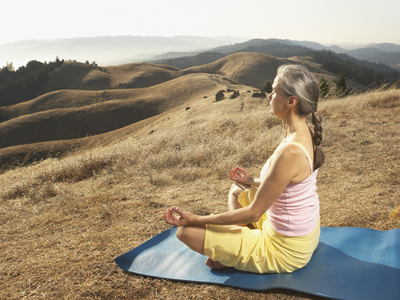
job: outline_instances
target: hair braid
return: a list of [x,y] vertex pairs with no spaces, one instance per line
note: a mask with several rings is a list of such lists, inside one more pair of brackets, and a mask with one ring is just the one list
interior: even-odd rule
[[322,119],[321,115],[316,112],[312,112],[312,123],[314,126],[313,142],[314,148],[314,161],[313,166],[314,164],[314,170],[318,169],[324,162],[324,154],[322,150],[319,146],[320,146],[322,139],[322,124],[321,126]]
[[314,126],[314,130],[313,141],[315,146],[319,146],[321,144],[322,138],[322,128],[321,123],[322,119],[321,115],[316,112],[313,112],[312,115],[312,123]]

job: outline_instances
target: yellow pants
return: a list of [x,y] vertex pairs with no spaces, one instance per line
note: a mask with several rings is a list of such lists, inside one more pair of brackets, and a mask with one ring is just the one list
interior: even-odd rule
[[[309,261],[314,251],[318,246],[320,231],[320,224],[319,220],[312,232],[306,236],[296,237],[288,237],[278,233],[272,229],[265,213],[259,221],[252,225],[257,229],[252,229],[234,225],[207,225],[204,246],[205,255],[216,261],[226,266],[255,273],[290,273],[304,267]],[[253,199],[257,189],[255,188],[250,188],[243,191],[239,196],[239,203],[244,207],[250,204]]]

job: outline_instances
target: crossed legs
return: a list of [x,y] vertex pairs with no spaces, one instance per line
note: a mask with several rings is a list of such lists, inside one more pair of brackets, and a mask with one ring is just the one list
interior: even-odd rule
[[[188,246],[192,250],[204,255],[204,244],[205,240],[206,226],[184,226],[178,227],[177,232],[177,238]],[[237,209],[241,207],[238,201],[238,197],[241,192],[249,186],[234,183],[231,188],[229,193],[228,200],[228,210],[231,211]],[[226,267],[217,261],[207,258],[206,265],[212,268],[221,269]]]

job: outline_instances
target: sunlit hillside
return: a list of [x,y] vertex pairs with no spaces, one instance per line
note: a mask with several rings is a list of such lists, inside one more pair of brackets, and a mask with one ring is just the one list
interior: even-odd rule
[[184,111],[194,103],[202,103],[209,105],[215,101],[215,94],[220,90],[237,90],[243,96],[264,85],[267,80],[272,81],[278,66],[285,63],[301,63],[308,66],[318,79],[325,77],[332,87],[338,75],[325,71],[317,64],[304,57],[293,57],[289,59],[280,59],[261,53],[250,52],[246,53],[235,53],[209,64],[189,68],[182,70],[165,65],[156,65],[145,63],[130,64],[113,67],[103,67],[73,62],[64,62],[48,74],[50,79],[45,83],[43,90],[52,91],[30,100],[13,105],[0,107],[0,157],[1,169],[11,165],[19,165],[49,157],[59,157],[69,151],[112,143],[125,137],[166,114],[174,114],[178,111]]
[[[212,285],[176,282],[133,275],[119,269],[113,259],[137,246],[169,227],[163,220],[162,212],[174,205],[198,214],[218,213],[226,210],[227,195],[231,184],[225,174],[232,166],[239,165],[249,169],[256,177],[262,166],[284,136],[279,120],[271,115],[267,98],[254,98],[246,91],[251,87],[237,85],[211,74],[192,74],[146,89],[163,99],[162,94],[172,95],[169,101],[153,102],[166,108],[139,122],[95,136],[82,139],[36,143],[34,149],[50,150],[54,147],[69,147],[60,158],[55,157],[28,163],[24,166],[4,169],[0,175],[0,228],[2,259],[0,263],[0,299],[44,298],[77,299],[188,299],[248,299],[316,299],[320,298],[286,290],[256,292]],[[321,226],[357,226],[383,230],[399,228],[400,218],[389,218],[389,211],[396,205],[400,205],[400,135],[400,89],[382,89],[350,97],[323,101],[318,108],[323,118],[323,148],[327,159],[318,176],[318,189],[321,205]],[[38,99],[13,114],[20,115],[10,120],[16,122],[22,118],[37,120],[44,116],[50,120],[63,104],[51,96],[76,94],[75,100],[81,103],[68,110],[71,114],[86,114],[85,119],[97,107],[111,103],[122,103],[123,100],[104,101],[87,110],[92,96],[101,93],[108,95],[114,92],[62,91],[47,96],[52,109],[33,112]],[[241,92],[239,98],[229,99],[230,93],[226,93],[226,99],[215,103],[215,91],[230,86]],[[2,149],[2,153],[25,153],[30,145],[21,145]],[[60,114],[43,129],[56,135],[57,118],[62,118]],[[179,82],[180,89],[174,94],[169,84]],[[110,122],[105,112],[96,124]],[[142,105],[150,105],[152,100],[143,95]],[[67,117],[59,130],[70,127]],[[18,133],[15,125],[7,139]],[[112,105],[103,110],[112,112]],[[126,103],[136,103],[140,100],[130,100]],[[122,112],[129,109],[121,104]],[[128,90],[133,94],[142,90]]]
[[188,105],[192,99],[203,99],[204,96],[213,97],[218,90],[227,87],[218,80],[207,74],[193,74],[165,82],[148,88],[125,90],[89,91],[66,90],[45,95],[27,102],[8,107],[5,111],[15,117],[0,123],[0,147],[3,148],[18,145],[48,141],[72,139],[109,132],[161,114],[182,105]]
[[268,80],[272,82],[275,76],[276,70],[281,64],[287,64],[300,63],[307,66],[309,70],[315,74],[317,78],[326,77],[331,84],[339,76],[322,69],[320,65],[312,62],[312,61],[306,58],[299,57],[283,58],[277,58],[266,54],[255,52],[243,52],[233,54],[209,64],[191,67],[183,70],[184,73],[201,73],[220,74],[233,81],[255,87],[262,87],[265,83]]

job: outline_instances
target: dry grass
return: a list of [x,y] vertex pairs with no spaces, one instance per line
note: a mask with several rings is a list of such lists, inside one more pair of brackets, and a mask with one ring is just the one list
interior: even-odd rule
[[[154,133],[126,139],[113,145],[75,153],[61,159],[48,159],[33,165],[14,169],[0,174],[0,246],[2,259],[0,263],[0,299],[7,299],[193,299],[316,299],[320,298],[285,290],[257,292],[204,284],[182,283],[127,274],[120,270],[112,259],[139,245],[169,227],[163,220],[162,212],[171,205],[178,205],[199,215],[226,211],[226,198],[230,185],[224,173],[237,163],[256,174],[282,138],[282,129],[277,120],[270,116],[267,106],[262,101],[243,98],[227,100],[212,104],[206,103],[194,113],[174,118],[159,125]],[[400,174],[400,122],[398,116],[400,112],[400,89],[372,92],[342,99],[334,99],[321,103],[320,112],[323,116],[324,136],[323,144],[327,162],[320,171],[318,181],[322,226],[359,226],[382,230],[400,228],[400,218],[389,218],[390,209],[400,204],[399,178]]]

